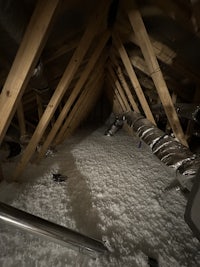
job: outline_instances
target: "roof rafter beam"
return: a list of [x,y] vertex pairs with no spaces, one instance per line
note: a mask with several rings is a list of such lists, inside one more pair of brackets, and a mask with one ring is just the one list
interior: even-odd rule
[[133,1],[128,0],[124,0],[123,4],[127,12],[128,17],[135,34],[138,41],[147,65],[151,74],[153,80],[159,96],[164,108],[167,117],[174,134],[183,145],[188,146],[187,142],[184,135],[179,119],[175,109],[170,95],[165,81],[162,73],[152,46],[142,18],[140,12],[136,7]]
[[117,34],[116,32],[113,36],[114,44],[119,54],[127,72],[130,80],[134,89],[139,100],[143,110],[148,120],[149,119],[152,123],[156,124],[154,118],[144,94],[137,77],[129,58],[127,53],[121,41],[121,40]]
[[139,109],[135,101],[127,83],[125,77],[121,68],[119,65],[115,56],[113,52],[110,57],[111,61],[113,65],[116,69],[116,73],[127,96],[127,98],[128,98],[133,109],[135,111],[139,113],[140,113]]
[[69,111],[75,100],[81,91],[91,72],[95,66],[96,63],[101,53],[107,42],[110,35],[109,31],[106,31],[101,38],[94,52],[88,62],[78,81],[73,89],[71,94],[58,117],[49,134],[44,144],[43,145],[41,150],[38,156],[38,160],[42,158],[45,154],[48,148],[49,147],[60,128]]
[[108,67],[108,74],[113,82],[116,88],[117,89],[122,100],[126,109],[126,111],[130,111],[131,109],[131,108],[126,97],[123,89],[113,69],[111,65],[111,63]]
[[1,116],[0,125],[0,145],[4,137],[21,98],[32,74],[34,68],[37,63],[42,50],[45,44],[46,39],[49,31],[50,25],[56,12],[60,0],[46,0],[44,1],[39,1],[32,16],[29,24],[23,38],[14,61],[0,96],[0,118]]
[[95,11],[92,15],[88,25],[80,41],[79,45],[75,51],[56,89],[50,100],[48,105],[44,112],[32,137],[22,157],[15,170],[13,175],[13,179],[16,180],[21,174],[31,158],[35,151],[36,147],[41,139],[46,129],[58,106],[62,98],[66,92],[75,74],[91,44],[104,18],[107,13],[110,1],[106,1],[101,2]]
[[[55,139],[54,144],[55,145],[59,144],[63,141],[64,141],[65,132],[66,132],[68,128],[72,118],[74,116],[73,113],[77,111],[75,110],[78,110],[78,104],[80,103],[79,98],[73,108],[73,112],[71,111],[67,117],[63,125],[60,129]],[[99,79],[98,76],[99,74],[103,73],[103,64],[105,63],[106,57],[105,59],[103,55],[103,60],[99,61],[95,69],[96,70],[92,72],[91,77],[89,77],[88,82],[87,82],[83,91],[84,92],[85,90],[89,90],[90,87],[95,88],[95,85],[92,84],[96,84],[96,80]]]

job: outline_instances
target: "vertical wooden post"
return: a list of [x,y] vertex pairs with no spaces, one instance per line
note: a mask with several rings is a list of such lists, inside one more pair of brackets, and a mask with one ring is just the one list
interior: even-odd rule
[[166,83],[164,79],[152,46],[144,24],[141,15],[139,11],[135,6],[133,0],[124,0],[123,4],[124,4],[132,27],[135,33],[136,37],[138,41],[144,57],[152,78],[166,113],[167,117],[175,136],[177,137],[182,144],[188,146],[177,114],[167,87]]
[[42,1],[38,1],[36,8],[33,14],[24,36],[6,81],[1,93],[0,98],[0,145],[2,141],[7,130],[21,98],[31,75],[32,75],[33,69],[36,65],[46,40],[50,24],[55,14],[57,8],[60,1],[58,0],[46,0]]

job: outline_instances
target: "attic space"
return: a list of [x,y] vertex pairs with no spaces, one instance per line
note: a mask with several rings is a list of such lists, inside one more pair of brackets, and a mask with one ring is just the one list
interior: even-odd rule
[[119,266],[148,267],[183,267],[200,266],[200,115],[200,0],[102,0],[98,2],[90,0],[37,0],[0,0],[0,195],[0,266],[5,267],[38,266],[51,267],[76,266],[115,267]]

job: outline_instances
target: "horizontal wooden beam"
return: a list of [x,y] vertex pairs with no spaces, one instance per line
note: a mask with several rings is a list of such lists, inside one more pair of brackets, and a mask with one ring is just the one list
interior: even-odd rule
[[32,16],[14,61],[0,96],[0,118],[1,116],[0,125],[0,145],[2,141],[11,121],[14,114],[16,110],[18,104],[23,94],[29,80],[32,74],[34,68],[37,63],[42,50],[45,44],[46,39],[49,31],[50,25],[57,9],[60,0],[45,0],[43,1],[38,1],[36,8]]

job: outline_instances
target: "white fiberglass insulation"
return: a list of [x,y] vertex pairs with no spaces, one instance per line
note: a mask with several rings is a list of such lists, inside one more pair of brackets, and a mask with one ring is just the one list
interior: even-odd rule
[[[164,188],[175,178],[175,171],[165,166],[151,153],[150,148],[143,143],[140,147],[138,138],[129,136],[122,130],[113,137],[104,136],[105,128],[100,128],[93,131],[82,131],[57,148],[57,152],[42,160],[40,165],[29,165],[24,175],[26,182],[19,186],[3,182],[0,186],[0,200],[33,214],[73,229],[97,239],[105,240],[111,252],[109,257],[103,256],[93,259],[76,251],[21,231],[16,229],[12,226],[5,226],[0,223],[0,267],[43,267],[84,266],[101,266],[148,267],[148,256],[157,259],[160,267],[196,267],[200,266],[200,243],[192,235],[191,231],[184,221],[184,215],[186,200],[180,191],[172,190],[168,192],[163,192]],[[52,179],[52,173],[61,173],[69,177],[65,182],[57,183]],[[15,163],[4,163],[4,171],[8,177]]]

